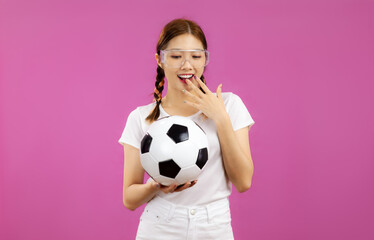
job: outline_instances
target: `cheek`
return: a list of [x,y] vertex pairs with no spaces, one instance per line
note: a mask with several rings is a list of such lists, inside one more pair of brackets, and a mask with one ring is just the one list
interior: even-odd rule
[[172,80],[178,80],[180,79],[176,76],[177,75],[171,72],[166,72],[165,70],[165,76],[169,81]]

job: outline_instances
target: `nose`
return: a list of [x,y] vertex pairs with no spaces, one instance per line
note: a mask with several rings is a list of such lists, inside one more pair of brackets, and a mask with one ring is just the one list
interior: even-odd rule
[[[192,65],[188,59],[186,58],[182,64],[181,68],[184,69],[192,69]],[[188,61],[188,65],[187,63]]]

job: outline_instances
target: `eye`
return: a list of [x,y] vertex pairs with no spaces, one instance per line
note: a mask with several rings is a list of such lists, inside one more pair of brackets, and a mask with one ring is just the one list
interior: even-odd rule
[[200,56],[193,56],[193,58],[197,58],[197,59],[202,57]]
[[174,56],[176,55],[172,56],[171,57],[176,59],[182,57],[180,56]]

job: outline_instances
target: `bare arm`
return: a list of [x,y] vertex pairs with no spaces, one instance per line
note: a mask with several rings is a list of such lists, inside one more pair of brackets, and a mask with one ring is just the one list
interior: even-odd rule
[[157,183],[153,182],[149,182],[143,185],[144,174],[144,170],[140,162],[139,153],[138,149],[128,144],[124,144],[124,159],[125,157],[124,166],[123,193],[123,203],[128,209],[133,210],[152,199],[158,191]]
[[229,178],[239,192],[243,192],[249,189],[251,185],[254,168],[252,159],[250,151],[249,140],[249,127],[242,128],[234,132],[228,115],[227,118],[224,118],[216,123],[221,149],[224,166]]

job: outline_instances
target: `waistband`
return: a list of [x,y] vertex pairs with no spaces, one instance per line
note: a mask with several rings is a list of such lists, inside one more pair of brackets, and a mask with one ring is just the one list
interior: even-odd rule
[[156,195],[145,207],[144,211],[153,210],[151,211],[156,211],[165,216],[168,222],[174,217],[193,218],[207,218],[208,222],[211,220],[214,211],[230,211],[228,198],[224,198],[210,203],[206,205],[198,206],[189,206],[177,205],[162,198]]

